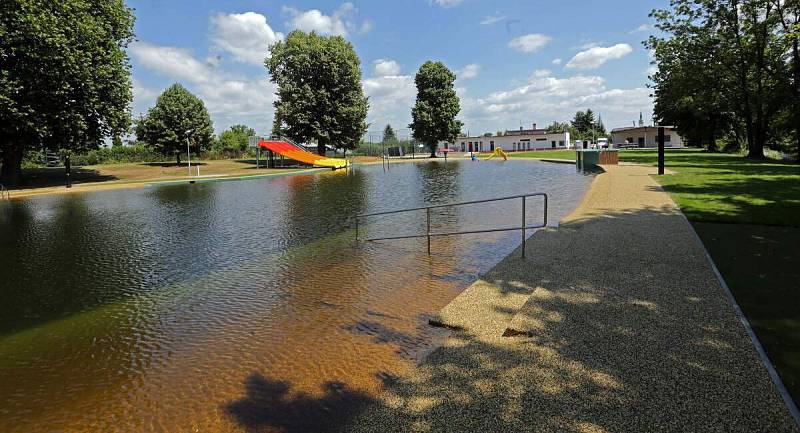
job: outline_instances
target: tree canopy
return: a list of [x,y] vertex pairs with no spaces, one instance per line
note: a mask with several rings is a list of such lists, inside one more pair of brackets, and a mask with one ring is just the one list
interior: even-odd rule
[[408,126],[412,129],[414,138],[428,146],[431,152],[431,156],[435,157],[436,148],[440,141],[454,142],[461,130],[463,123],[455,118],[460,111],[460,100],[454,88],[455,75],[441,62],[426,61],[420,68],[415,77],[415,82],[417,89],[416,103],[412,109],[412,123]]
[[249,144],[249,137],[255,136],[255,130],[245,125],[237,124],[222,132],[212,146],[212,150],[224,154],[229,157],[234,156],[238,157],[246,152]]
[[800,2],[791,0],[672,0],[672,9],[652,11],[651,15],[665,36],[653,36],[645,43],[654,53],[654,62],[659,69],[652,77],[656,101],[655,114],[661,123],[673,123],[681,134],[696,142],[706,142],[711,150],[716,149],[716,140],[721,137],[736,148],[745,143],[750,158],[764,158],[764,146],[785,147],[789,136],[794,135],[796,149],[800,149],[800,99],[797,38],[792,26],[797,25]]
[[146,143],[165,155],[175,155],[177,163],[180,164],[181,155],[186,148],[188,138],[191,148],[195,153],[199,153],[206,149],[213,139],[213,127],[211,119],[202,100],[191,93],[181,85],[176,83],[165,90],[158,98],[154,107],[149,110],[146,116],[137,123],[136,130],[137,139]]
[[398,142],[397,136],[394,130],[389,123],[384,129],[383,136],[383,142],[385,145],[392,146],[396,145]]
[[368,99],[364,96],[361,81],[360,61],[352,45],[339,35],[328,37],[296,30],[290,33],[285,40],[277,43],[271,47],[271,55],[265,63],[272,80],[278,87],[273,133],[286,136],[298,142],[317,142],[319,154],[324,154],[326,144],[341,149],[355,149],[367,128],[366,119],[368,108]]
[[3,160],[1,176],[3,182],[14,184],[20,182],[22,156],[29,148],[43,146],[52,150],[64,149],[76,151],[96,147],[107,137],[126,132],[130,124],[129,108],[132,97],[129,62],[125,49],[133,37],[134,15],[122,0],[4,0],[0,6],[0,151]]

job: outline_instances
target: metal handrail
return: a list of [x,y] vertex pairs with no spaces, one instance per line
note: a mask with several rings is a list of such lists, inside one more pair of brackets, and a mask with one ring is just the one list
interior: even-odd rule
[[[545,193],[534,193],[532,194],[518,195],[448,204],[427,206],[365,214],[357,214],[355,217],[355,223],[356,241],[359,241],[359,219],[368,217],[403,213],[426,210],[426,234],[414,235],[393,236],[385,237],[364,239],[365,242],[370,241],[395,240],[427,237],[427,252],[431,255],[431,238],[437,236],[447,236],[521,230],[522,236],[522,257],[525,258],[526,235],[526,230],[543,228],[547,226],[548,220],[548,195]],[[514,199],[522,199],[521,227],[517,227],[473,230],[450,232],[431,232],[431,210],[436,209],[500,201],[511,200]],[[543,196],[543,205],[544,209],[543,218],[543,223],[540,225],[527,225],[526,218],[527,197]]]

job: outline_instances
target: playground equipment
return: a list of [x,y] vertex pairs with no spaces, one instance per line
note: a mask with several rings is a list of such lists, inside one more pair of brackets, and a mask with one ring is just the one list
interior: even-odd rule
[[339,158],[330,158],[309,152],[304,149],[290,140],[282,137],[278,137],[273,139],[266,140],[258,137],[256,146],[259,155],[257,162],[260,166],[260,153],[261,149],[267,149],[270,153],[270,159],[269,166],[274,167],[273,154],[277,154],[290,159],[307,164],[320,167],[329,167],[335,170],[348,167],[348,160]]
[[508,159],[508,157],[505,151],[501,148],[500,147],[496,147],[491,153],[491,155],[486,159],[488,160],[493,158],[497,156],[502,157],[506,162]]

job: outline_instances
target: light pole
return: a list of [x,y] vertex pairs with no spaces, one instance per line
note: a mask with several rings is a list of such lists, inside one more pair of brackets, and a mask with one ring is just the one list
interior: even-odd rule
[[187,152],[188,171],[189,177],[192,174],[191,169],[190,148],[190,135],[193,131],[194,130],[190,129],[186,131]]

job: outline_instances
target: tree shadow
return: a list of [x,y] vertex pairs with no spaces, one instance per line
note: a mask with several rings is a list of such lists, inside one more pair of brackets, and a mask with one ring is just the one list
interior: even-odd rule
[[255,372],[245,380],[246,396],[240,400],[229,403],[224,408],[225,412],[230,415],[248,432],[265,432],[278,431],[288,433],[327,432],[338,432],[361,409],[374,400],[374,398],[360,391],[349,389],[347,385],[340,382],[327,382],[322,386],[323,395],[318,397],[301,392],[292,392],[290,384],[279,380],[271,380]]
[[[62,167],[49,167],[45,168],[24,169],[22,184],[16,187],[20,189],[35,188],[42,188],[64,186],[66,182],[65,169]],[[77,184],[95,182],[105,182],[119,180],[117,176],[101,174],[98,170],[73,167],[70,176],[73,184]]]

